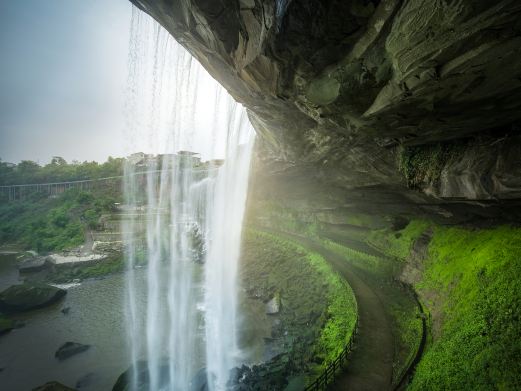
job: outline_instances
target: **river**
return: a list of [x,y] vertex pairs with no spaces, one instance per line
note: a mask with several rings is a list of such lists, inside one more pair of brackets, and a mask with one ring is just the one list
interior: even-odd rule
[[[11,316],[15,320],[26,324],[0,337],[0,390],[17,391],[25,391],[54,380],[79,390],[102,391],[111,389],[120,374],[128,368],[131,362],[127,347],[125,331],[124,299],[126,279],[124,272],[107,276],[101,279],[86,280],[67,288],[68,293],[62,301],[45,308]],[[245,362],[260,362],[264,353],[264,338],[269,336],[271,324],[264,312],[264,307],[252,301],[243,306],[250,310],[246,314],[242,329],[243,337],[249,348],[249,357],[245,357]],[[20,282],[13,255],[0,256],[0,291],[15,283]],[[90,349],[63,361],[57,360],[54,356],[57,349],[67,341],[91,345]],[[138,269],[135,289],[140,312],[144,310],[146,290],[145,282],[146,274],[145,269]],[[201,354],[193,364],[195,368],[204,366],[204,358]],[[68,314],[63,314],[61,310],[70,307]],[[205,336],[200,335],[201,342]]]

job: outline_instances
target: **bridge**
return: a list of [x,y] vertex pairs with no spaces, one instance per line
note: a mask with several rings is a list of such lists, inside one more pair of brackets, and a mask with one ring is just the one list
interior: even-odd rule
[[0,194],[9,201],[19,200],[24,198],[31,194],[37,193],[44,194],[50,197],[58,195],[70,189],[87,190],[104,187],[111,186],[115,188],[117,186],[121,187],[124,176],[115,176],[113,177],[62,182],[43,183],[27,184],[7,185],[0,186]]
[[[24,184],[0,185],[0,194],[1,198],[10,201],[20,200],[32,194],[38,193],[46,195],[50,197],[56,196],[63,193],[68,190],[75,189],[83,191],[87,191],[96,189],[112,187],[114,190],[122,188],[125,175],[116,176],[94,179],[77,180],[73,181],[44,183]],[[145,178],[151,175],[159,175],[164,171],[160,170],[155,170],[151,171],[140,171],[129,175]],[[202,173],[206,173],[219,168],[217,166],[209,168],[195,168],[193,172]],[[166,171],[174,171],[172,169]]]

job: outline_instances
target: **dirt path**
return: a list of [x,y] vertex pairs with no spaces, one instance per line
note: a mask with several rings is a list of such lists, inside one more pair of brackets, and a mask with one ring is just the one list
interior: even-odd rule
[[383,306],[377,295],[352,269],[349,264],[340,256],[326,249],[313,240],[295,235],[276,231],[270,231],[276,234],[298,243],[310,250],[321,255],[343,276],[353,289],[358,303],[359,319],[359,328],[354,349],[350,356],[348,364],[345,371],[338,375],[336,382],[329,388],[332,390],[363,391],[391,390],[393,354],[394,345],[392,331]]

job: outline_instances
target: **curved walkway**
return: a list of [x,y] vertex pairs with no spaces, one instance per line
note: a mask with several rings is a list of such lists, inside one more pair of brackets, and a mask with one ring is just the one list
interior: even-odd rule
[[371,391],[390,390],[392,381],[394,342],[391,327],[385,313],[383,305],[375,292],[360,278],[352,270],[349,264],[340,256],[330,251],[311,239],[279,231],[268,230],[278,235],[298,243],[306,248],[323,256],[341,276],[345,278],[352,288],[358,303],[359,328],[353,351],[349,357],[345,371],[339,374],[335,382],[329,389],[334,390],[359,391]]

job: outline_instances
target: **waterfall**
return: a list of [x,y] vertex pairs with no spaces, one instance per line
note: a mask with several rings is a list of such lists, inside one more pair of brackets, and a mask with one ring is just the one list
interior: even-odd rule
[[134,369],[130,381],[132,390],[189,390],[194,379],[205,373],[208,390],[225,390],[231,369],[240,364],[241,353],[237,343],[237,283],[242,223],[246,200],[248,177],[254,134],[245,111],[198,63],[195,59],[149,16],[134,8],[132,15],[126,112],[128,141],[128,150],[135,153],[128,159],[125,169],[125,203],[122,215],[122,228],[128,270],[126,303],[127,329],[131,359]]

